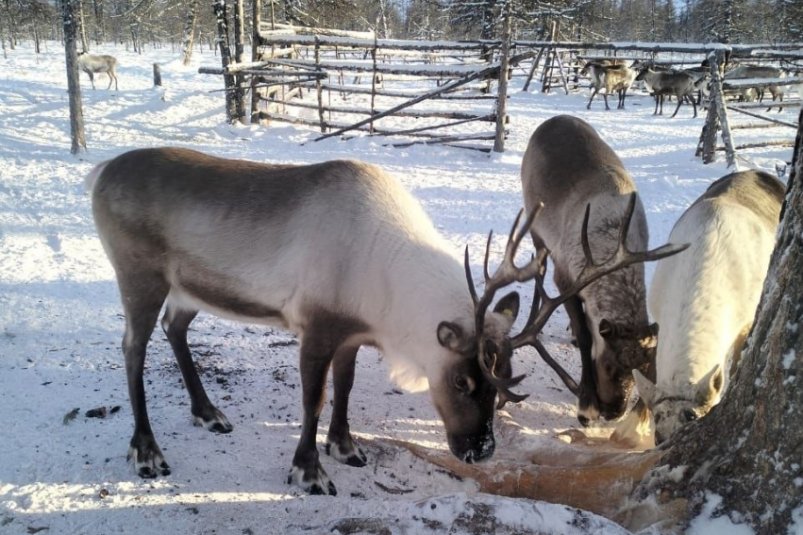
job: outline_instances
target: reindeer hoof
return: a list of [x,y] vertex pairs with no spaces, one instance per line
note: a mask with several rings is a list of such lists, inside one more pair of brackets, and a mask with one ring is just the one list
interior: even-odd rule
[[325,452],[336,460],[344,464],[354,467],[364,467],[367,463],[367,457],[359,447],[355,445],[353,441],[349,438],[346,444],[339,444],[336,442],[328,440],[325,445]]
[[337,492],[334,484],[330,479],[318,462],[317,466],[310,470],[305,470],[297,466],[293,466],[287,480],[288,484],[294,484],[306,492],[312,495],[329,495],[336,496]]
[[155,478],[160,475],[165,476],[170,475],[171,471],[169,466],[165,461],[158,447],[154,443],[153,448],[138,448],[131,445],[127,457],[129,461],[133,460],[135,468],[139,477],[149,479]]
[[230,433],[233,429],[232,425],[221,411],[214,407],[211,407],[211,409],[203,412],[201,415],[194,415],[194,425],[203,427],[211,432],[223,434]]

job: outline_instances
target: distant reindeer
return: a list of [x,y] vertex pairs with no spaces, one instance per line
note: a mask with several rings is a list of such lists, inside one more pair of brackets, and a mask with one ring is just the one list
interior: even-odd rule
[[654,115],[663,114],[663,101],[666,96],[673,96],[677,98],[677,106],[671,117],[675,117],[684,99],[693,105],[693,117],[697,117],[697,109],[695,99],[696,84],[698,79],[690,73],[682,71],[657,71],[650,63],[640,67],[636,80],[643,80],[651,93],[655,96],[655,106]]
[[78,57],[78,64],[81,70],[87,73],[90,79],[93,89],[95,89],[94,80],[94,74],[99,73],[106,73],[109,78],[109,84],[106,89],[110,89],[113,80],[115,87],[118,91],[117,78],[115,71],[117,62],[116,58],[110,55],[95,55],[81,52]]
[[[780,68],[770,66],[762,65],[740,64],[724,73],[723,80],[773,78],[782,78],[784,73]],[[744,100],[749,101],[753,100],[757,98],[759,102],[763,102],[765,91],[763,87],[744,88],[740,92]],[[783,86],[772,84],[768,86],[773,103],[777,98],[779,102],[778,111],[782,111],[782,104],[785,92]],[[771,110],[773,106],[770,106],[767,111]]]
[[619,60],[603,60],[599,61],[587,61],[580,73],[585,76],[589,76],[591,80],[592,93],[586,108],[590,109],[594,97],[598,94],[601,89],[605,89],[603,96],[606,110],[610,110],[607,99],[608,94],[617,93],[618,97],[618,102],[617,109],[623,109],[625,100],[626,94],[635,78],[636,73],[631,69]]
[[656,384],[634,370],[639,395],[653,414],[656,444],[664,442],[686,423],[704,416],[719,400],[727,385],[728,370],[733,371],[753,322],[774,244],[785,187],[778,179],[764,172],[746,171],[728,175],[714,182],[703,195],[688,208],[672,229],[669,239],[692,243],[687,251],[658,263],[649,294],[650,311],[661,326],[656,358]]
[[[548,250],[554,265],[554,283],[564,294],[584,271],[584,258],[604,258],[625,248],[644,250],[648,243],[647,223],[643,207],[635,194],[635,185],[619,158],[590,125],[576,117],[561,115],[545,121],[533,133],[523,159],[521,175],[525,206],[530,209],[542,202],[544,206],[535,219],[531,233],[538,251]],[[648,322],[643,265],[631,265],[608,275],[567,299],[564,304],[582,358],[582,374],[579,388],[563,369],[539,347],[539,352],[558,373],[568,388],[578,396],[578,419],[583,426],[601,416],[607,419],[619,418],[625,411],[633,385],[632,369],[646,370],[653,355],[657,325]],[[633,219],[632,226],[622,226],[622,213]],[[583,220],[583,208],[589,205],[593,207]]]

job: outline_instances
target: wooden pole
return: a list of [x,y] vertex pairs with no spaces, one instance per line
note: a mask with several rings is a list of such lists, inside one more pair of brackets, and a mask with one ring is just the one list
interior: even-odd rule
[[[213,7],[216,18],[217,30],[218,35],[217,39],[221,55],[221,60],[224,71],[224,87],[227,89],[236,88],[235,76],[226,73],[228,67],[231,62],[231,53],[229,45],[226,10],[225,0],[215,0]],[[233,123],[238,117],[236,97],[233,91],[226,91],[226,114],[228,123]]]
[[[377,40],[375,36],[374,42],[374,46],[371,50],[372,62],[373,69],[372,70],[371,94],[370,109],[372,119],[375,112],[376,85],[377,71]],[[373,132],[374,129],[373,120],[369,124],[369,131]]]
[[[239,64],[244,63],[244,17],[243,0],[236,0],[234,8],[235,57],[235,62]],[[241,123],[245,123],[245,75],[241,73],[235,76],[237,91],[235,91],[235,97],[237,114],[237,118]]]
[[[252,0],[252,19],[253,23],[252,34],[252,62],[258,61],[259,57],[259,50],[260,40],[259,29],[261,22],[261,0]],[[259,95],[257,89],[257,76],[252,76],[250,81],[251,89],[251,104],[250,108],[251,118],[251,123],[259,123],[259,117],[258,113],[259,105]]]
[[505,130],[507,119],[506,109],[508,81],[509,60],[511,29],[511,1],[508,0],[505,5],[501,51],[501,57],[498,81],[497,108],[496,128],[493,151],[498,153],[504,152]]
[[529,86],[533,78],[539,64],[545,49],[545,47],[540,47],[538,53],[530,70],[526,81],[523,88],[523,91],[528,91]]
[[158,63],[153,63],[153,76],[154,86],[157,87],[161,87],[162,85],[162,81],[161,76],[160,67]]
[[[326,126],[324,118],[323,103],[321,80],[320,75],[316,83],[316,89],[317,97],[320,128],[322,133],[326,133]],[[317,73],[321,73],[320,58],[320,40],[316,34],[315,39],[314,53],[315,65],[315,70]]]
[[[736,166],[735,150],[731,131],[729,126],[727,110],[725,106],[724,95],[722,87],[722,81],[718,66],[725,61],[724,51],[718,50],[714,52],[715,60],[712,64],[712,74],[711,87],[716,89],[713,91],[714,97],[714,105],[717,109],[717,113],[722,137],[726,150],[726,155],[728,168]],[[713,69],[714,62],[717,68]]]

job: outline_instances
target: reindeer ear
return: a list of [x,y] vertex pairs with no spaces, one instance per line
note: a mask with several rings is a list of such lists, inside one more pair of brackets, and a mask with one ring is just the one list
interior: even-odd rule
[[653,323],[642,329],[641,335],[638,340],[641,347],[647,349],[653,349],[657,347],[657,340],[659,329],[658,323]]
[[721,365],[717,364],[712,370],[702,378],[698,386],[695,402],[700,406],[706,406],[711,405],[721,391],[722,390],[724,378]]
[[602,319],[600,322],[598,327],[599,333],[603,338],[608,338],[614,336],[616,329],[613,323],[606,319]]
[[500,299],[494,307],[494,312],[503,315],[509,322],[507,329],[510,329],[515,321],[519,312],[520,302],[520,298],[518,292],[510,292]]
[[453,351],[460,352],[466,348],[467,342],[463,329],[458,325],[451,322],[443,321],[438,325],[437,332],[438,342],[444,347]]
[[638,370],[634,369],[632,372],[640,398],[643,400],[647,407],[651,409],[656,397],[656,385],[653,383]]

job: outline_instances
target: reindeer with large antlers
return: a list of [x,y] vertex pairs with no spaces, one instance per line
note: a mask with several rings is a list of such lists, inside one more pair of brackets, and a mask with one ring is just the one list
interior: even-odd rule
[[[532,135],[522,163],[522,182],[525,205],[529,210],[543,204],[530,230],[537,249],[541,274],[546,268],[546,249],[554,265],[554,281],[562,295],[559,300],[547,299],[540,283],[534,302],[544,301],[543,309],[551,311],[563,304],[569,316],[572,331],[581,352],[582,373],[579,385],[548,353],[536,337],[541,322],[540,312],[526,332],[513,339],[513,347],[531,343],[579,400],[578,419],[584,426],[601,416],[607,419],[617,418],[625,412],[633,384],[632,369],[640,369],[646,373],[654,354],[657,325],[648,323],[643,267],[640,263],[679,252],[683,247],[669,246],[647,253],[629,253],[628,250],[644,251],[649,240],[644,209],[635,194],[635,186],[616,154],[587,123],[575,117],[556,116],[541,124]],[[592,257],[616,259],[609,268],[594,265]]]

